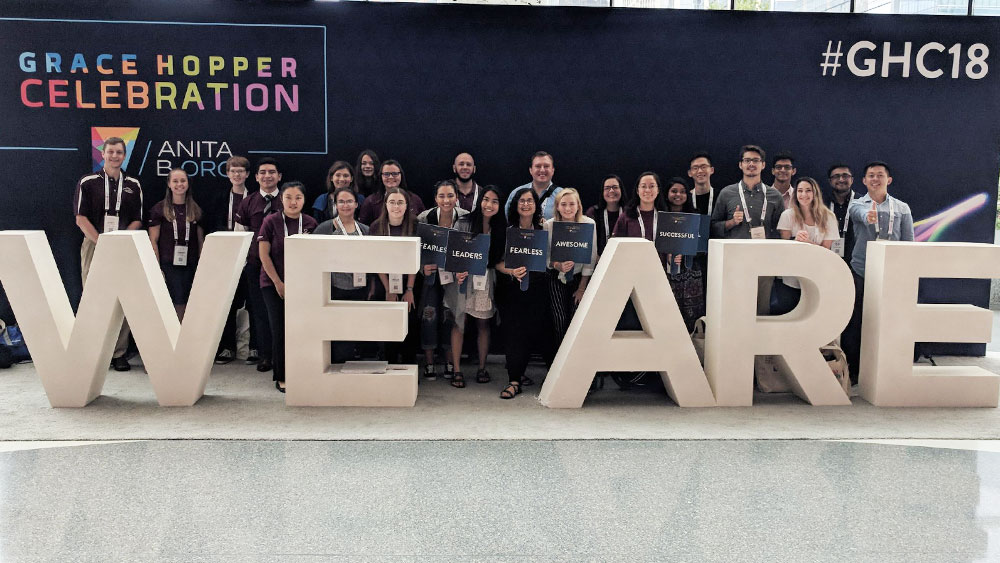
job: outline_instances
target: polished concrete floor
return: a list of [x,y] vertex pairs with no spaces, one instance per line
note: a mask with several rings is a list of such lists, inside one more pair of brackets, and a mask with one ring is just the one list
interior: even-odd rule
[[289,561],[864,561],[935,562],[1000,560],[1000,452],[962,449],[821,441],[462,441],[357,442],[143,441],[0,452],[0,561],[163,561],[176,562]]

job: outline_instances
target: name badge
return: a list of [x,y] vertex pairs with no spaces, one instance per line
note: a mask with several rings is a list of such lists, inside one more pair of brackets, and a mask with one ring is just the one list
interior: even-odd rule
[[841,257],[844,257],[845,249],[845,238],[840,238],[833,241],[831,246],[831,250]]
[[750,230],[751,239],[766,239],[766,234],[764,226],[758,226],[756,227],[751,227]]
[[119,230],[119,217],[113,216],[105,215],[104,220],[104,227],[102,231],[103,233],[107,233],[112,232]]
[[367,278],[366,273],[362,273],[355,272],[353,275],[353,283],[354,287],[364,287],[367,282]]
[[173,263],[174,266],[187,266],[188,262],[188,246],[175,246],[174,250]]
[[402,274],[389,274],[389,289],[390,293],[397,294],[403,294],[403,278]]
[[473,289],[482,291],[486,289],[487,283],[487,275],[472,275],[473,285]]
[[454,282],[454,277],[453,273],[441,270],[439,273],[440,284],[445,285]]

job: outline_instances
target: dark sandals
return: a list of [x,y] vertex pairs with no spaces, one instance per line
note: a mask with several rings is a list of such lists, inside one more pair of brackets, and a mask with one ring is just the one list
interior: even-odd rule
[[454,371],[451,380],[451,386],[458,388],[465,388],[464,374],[460,371]]
[[521,386],[522,386],[526,387],[534,385],[535,382],[530,378],[526,376],[522,376],[521,382]]
[[481,384],[490,382],[491,378],[488,372],[484,369],[478,369],[476,376],[476,381]]
[[516,395],[521,393],[521,386],[520,382],[511,381],[508,385],[500,394],[500,398],[505,399],[513,399]]

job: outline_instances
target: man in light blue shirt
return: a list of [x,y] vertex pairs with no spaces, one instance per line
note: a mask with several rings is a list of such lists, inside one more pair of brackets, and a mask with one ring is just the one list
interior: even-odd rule
[[531,165],[529,171],[532,177],[532,182],[527,183],[512,190],[504,207],[504,213],[509,209],[514,193],[523,188],[532,188],[540,200],[542,214],[544,219],[552,219],[555,211],[554,205],[555,197],[563,188],[555,186],[552,180],[554,173],[554,159],[548,152],[538,151],[532,156]]
[[854,278],[856,298],[852,318],[842,334],[841,343],[848,361],[852,383],[857,383],[860,353],[862,308],[864,299],[864,281],[867,243],[874,240],[914,241],[913,220],[910,209],[906,203],[889,195],[886,188],[892,183],[891,170],[885,162],[873,161],[865,166],[863,181],[869,192],[864,196],[853,200],[848,209],[854,240],[850,263]]

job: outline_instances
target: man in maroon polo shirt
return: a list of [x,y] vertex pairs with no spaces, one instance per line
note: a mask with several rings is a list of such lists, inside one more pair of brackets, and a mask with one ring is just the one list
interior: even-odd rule
[[272,367],[272,340],[263,296],[260,286],[260,277],[261,265],[257,240],[263,220],[270,214],[281,211],[281,203],[278,190],[281,174],[277,161],[269,156],[258,160],[255,177],[259,186],[259,190],[248,194],[240,204],[236,222],[243,227],[240,230],[253,232],[253,242],[250,247],[247,263],[247,294],[250,305],[252,348],[258,351],[259,355],[257,370],[263,372],[270,371]]
[[457,198],[459,207],[471,213],[479,204],[478,200],[480,193],[480,188],[474,179],[476,168],[474,159],[470,153],[464,152],[457,155],[453,163],[453,170],[456,176],[455,180],[458,190]]
[[[135,178],[125,176],[121,168],[125,159],[126,149],[124,140],[118,137],[111,137],[105,141],[102,150],[104,162],[102,169],[95,173],[86,175],[79,180],[74,192],[74,211],[77,225],[84,234],[81,250],[81,266],[82,284],[86,285],[91,263],[99,234],[119,230],[139,230],[142,225],[143,203],[141,185]],[[128,321],[123,321],[110,366],[117,371],[128,371],[130,367],[126,355],[129,337]]]

